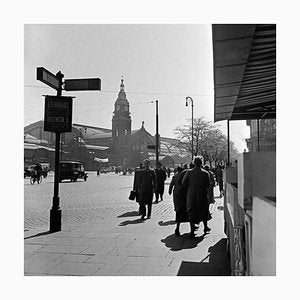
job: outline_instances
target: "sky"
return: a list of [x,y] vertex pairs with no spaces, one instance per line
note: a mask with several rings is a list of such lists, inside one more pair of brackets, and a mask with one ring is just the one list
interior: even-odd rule
[[[56,95],[56,91],[45,84],[36,80],[36,67],[44,67],[55,75],[59,70],[63,73],[65,79],[88,78],[97,77],[101,79],[101,91],[62,92],[64,96],[75,96],[73,106],[73,122],[98,127],[111,128],[111,121],[115,101],[118,95],[122,75],[124,79],[125,90],[130,106],[133,130],[141,127],[142,121],[146,122],[145,127],[151,134],[155,134],[155,101],[158,100],[159,126],[159,134],[164,137],[176,137],[173,130],[178,126],[191,122],[192,111],[191,106],[185,107],[185,97],[192,97],[194,105],[194,118],[204,117],[206,121],[213,121],[214,113],[213,61],[211,24],[71,24],[25,24],[24,29],[24,126],[42,119],[44,115],[44,95]],[[244,121],[232,121],[230,127],[230,138],[241,153],[246,147],[245,138],[249,137],[249,128]],[[227,125],[225,121],[215,123],[227,135]]]

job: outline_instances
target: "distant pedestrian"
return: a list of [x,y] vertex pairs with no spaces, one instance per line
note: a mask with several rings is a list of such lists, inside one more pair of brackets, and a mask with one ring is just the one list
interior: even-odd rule
[[187,197],[187,211],[188,217],[190,224],[190,237],[193,238],[195,237],[195,232],[196,228],[195,224],[198,224],[202,221],[204,225],[204,233],[209,232],[211,229],[207,226],[207,222],[209,218],[209,206],[207,196],[207,189],[210,185],[209,177],[207,172],[201,168],[202,164],[202,161],[200,157],[195,157],[194,161],[195,167],[187,171],[184,176],[182,184],[188,188]]
[[147,214],[147,218],[150,219],[151,217],[153,194],[155,192],[156,188],[156,176],[154,170],[149,167],[150,163],[150,159],[145,159],[143,162],[144,165],[144,169],[140,171],[141,173],[139,180],[138,186],[139,198],[140,207],[142,216],[141,217],[142,220],[144,220],[146,215],[146,204],[148,208]]
[[171,170],[168,166],[167,170],[167,174],[168,178],[170,178]]
[[134,174],[133,189],[136,193],[136,202],[138,203],[139,207],[139,215],[143,214],[142,213],[140,205],[140,201],[139,200],[140,196],[139,189],[140,191],[141,176],[141,172],[144,168],[144,167],[143,163],[140,163],[138,168],[136,168]]
[[215,203],[214,197],[214,193],[215,181],[213,172],[211,171],[209,166],[207,165],[205,165],[204,169],[208,172],[210,181],[210,186],[208,188],[208,200],[209,204]]
[[219,186],[220,197],[222,197],[224,195],[223,184],[223,169],[220,164],[219,166],[218,164],[216,172],[216,179],[217,183]]
[[97,171],[97,177],[101,176],[100,175],[100,170],[98,166]]
[[155,169],[156,179],[157,180],[156,185],[155,197],[156,199],[154,203],[158,203],[159,197],[162,202],[163,200],[164,188],[164,184],[167,176],[166,173],[166,172],[162,167],[161,161],[157,163],[157,168]]
[[178,166],[176,169],[176,174],[173,176],[169,186],[169,194],[171,195],[173,190],[173,196],[174,208],[176,213],[176,217],[175,218],[176,224],[175,235],[179,236],[180,234],[180,223],[187,222],[188,222],[188,218],[186,205],[187,187],[182,185],[182,179],[185,173],[185,172],[182,167]]

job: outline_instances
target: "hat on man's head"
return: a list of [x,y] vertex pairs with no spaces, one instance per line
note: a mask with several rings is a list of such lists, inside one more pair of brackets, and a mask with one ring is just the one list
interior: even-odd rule
[[194,164],[197,166],[201,166],[202,164],[202,159],[198,156],[194,158]]
[[150,163],[150,160],[149,159],[145,159],[144,158],[143,163]]

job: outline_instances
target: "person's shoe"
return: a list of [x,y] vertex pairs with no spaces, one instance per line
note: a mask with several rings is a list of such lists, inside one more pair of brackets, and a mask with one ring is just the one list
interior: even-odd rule
[[141,218],[141,220],[144,220],[145,219],[145,215],[142,215]]
[[178,236],[180,236],[180,232],[179,229],[176,229],[175,231],[175,235]]
[[211,228],[207,227],[205,228],[204,229],[204,233],[206,233],[211,231]]
[[151,216],[147,216],[147,219],[151,219]]
[[157,204],[158,202],[158,200],[155,200],[154,203]]

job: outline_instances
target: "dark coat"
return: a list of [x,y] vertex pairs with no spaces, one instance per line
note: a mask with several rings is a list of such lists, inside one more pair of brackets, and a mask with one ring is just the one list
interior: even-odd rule
[[139,200],[140,203],[145,204],[151,204],[153,199],[153,193],[156,188],[156,176],[154,170],[150,169],[146,170],[145,168],[145,170],[141,170],[139,174],[139,182],[137,182],[138,186]]
[[187,212],[189,221],[197,224],[202,221],[206,221],[209,220],[209,205],[207,195],[207,190],[210,185],[209,176],[207,172],[199,167],[195,167],[192,169],[187,171],[184,176],[182,183],[183,185],[188,187],[187,196]]
[[182,185],[182,180],[187,170],[183,170],[180,174],[177,174],[172,177],[169,188],[169,194],[173,193],[172,192],[173,187],[174,187],[173,194],[173,198],[174,206],[176,213],[176,222],[187,222],[188,220],[186,204],[187,188],[187,187]]
[[157,180],[156,185],[156,193],[161,194],[165,193],[164,192],[164,183],[167,177],[166,172],[162,169],[155,169],[156,179]]
[[208,189],[208,198],[209,204],[212,203],[214,203],[214,190],[215,182],[214,175],[212,171],[208,171],[210,181],[210,185]]
[[136,193],[136,202],[139,202],[139,192],[141,180],[141,173],[142,169],[136,169],[134,174],[133,189]]

